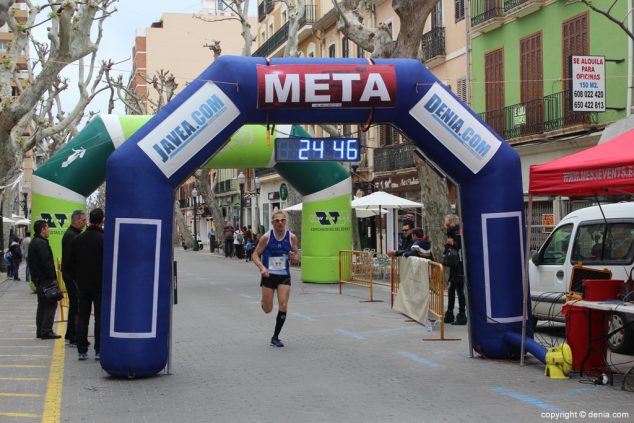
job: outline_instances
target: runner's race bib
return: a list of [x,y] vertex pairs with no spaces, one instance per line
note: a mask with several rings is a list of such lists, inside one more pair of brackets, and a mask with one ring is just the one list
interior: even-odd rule
[[286,270],[286,263],[287,257],[285,254],[284,256],[278,257],[269,257],[269,270]]

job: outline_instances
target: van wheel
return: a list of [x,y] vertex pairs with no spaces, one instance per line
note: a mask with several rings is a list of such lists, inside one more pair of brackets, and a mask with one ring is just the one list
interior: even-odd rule
[[[624,329],[620,329],[609,338],[608,343],[610,350],[615,353],[626,354],[634,351],[634,338],[632,332],[629,328]],[[609,316],[608,329],[610,334],[619,328],[623,328],[625,322],[622,314],[618,313],[612,313]]]

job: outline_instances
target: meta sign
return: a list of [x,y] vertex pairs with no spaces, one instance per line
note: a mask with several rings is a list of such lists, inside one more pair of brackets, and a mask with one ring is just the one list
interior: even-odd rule
[[258,109],[294,108],[368,108],[372,107],[383,108],[396,107],[396,75],[393,65],[341,65],[257,65],[258,85]]
[[578,112],[606,112],[605,95],[605,58],[602,56],[571,56],[571,68],[572,72],[571,85],[572,97],[571,95],[572,110]]

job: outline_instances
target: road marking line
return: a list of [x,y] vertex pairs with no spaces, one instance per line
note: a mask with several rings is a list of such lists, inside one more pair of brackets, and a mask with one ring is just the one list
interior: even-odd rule
[[490,391],[509,397],[519,400],[527,404],[535,406],[541,409],[546,411],[557,412],[561,412],[561,409],[553,405],[544,402],[537,398],[526,395],[518,392],[512,391],[502,387],[491,387]]
[[312,317],[308,315],[302,313],[296,312],[291,312],[291,316],[296,317],[298,317],[304,319],[308,321],[314,321],[316,320]]
[[[63,386],[64,372],[64,363],[65,349],[64,338],[59,338],[55,342],[48,383],[45,400],[44,409],[42,416],[42,422],[59,422],[61,414],[61,402]],[[64,333],[66,330],[66,323],[60,323],[57,328],[59,333]]]
[[42,381],[45,379],[41,378],[28,378],[8,377],[0,377],[0,380],[13,381]]
[[50,347],[48,346],[36,346],[32,345],[28,346],[1,346],[0,344],[0,348],[16,349],[25,348],[34,349],[32,348],[43,349],[47,349]]
[[436,363],[431,360],[419,356],[412,353],[406,352],[398,352],[397,354],[409,359],[410,359],[421,364],[423,364],[433,368],[444,368],[447,366],[441,365]]
[[0,365],[0,368],[48,368],[48,366],[42,365]]
[[4,412],[0,412],[0,416],[15,417],[22,417],[35,418],[39,417],[39,415],[31,413],[18,413]]
[[355,332],[350,331],[343,329],[337,328],[336,331],[348,336],[350,336],[358,340],[362,340],[366,339],[365,337]]
[[0,357],[34,357],[45,358],[50,356],[47,354],[0,354]]
[[42,395],[38,394],[34,394],[16,393],[8,393],[0,392],[0,397],[39,397]]

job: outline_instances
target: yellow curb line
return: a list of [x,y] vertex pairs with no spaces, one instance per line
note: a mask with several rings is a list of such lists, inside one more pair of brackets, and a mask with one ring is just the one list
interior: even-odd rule
[[[63,388],[64,370],[64,364],[65,350],[64,339],[60,338],[55,341],[49,376],[48,384],[46,394],[43,414],[41,419],[42,423],[51,423],[60,421],[62,392]],[[66,324],[62,323],[57,326],[58,333],[64,333],[66,330]]]
[[0,391],[0,397],[39,397],[42,395],[38,394],[34,394],[14,393],[1,393]]
[[4,412],[0,412],[0,416],[15,417],[25,417],[34,418],[39,417],[39,415],[31,413],[16,413]]
[[48,368],[48,366],[42,365],[0,365],[0,368]]

